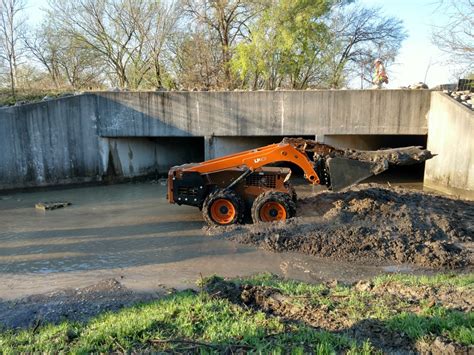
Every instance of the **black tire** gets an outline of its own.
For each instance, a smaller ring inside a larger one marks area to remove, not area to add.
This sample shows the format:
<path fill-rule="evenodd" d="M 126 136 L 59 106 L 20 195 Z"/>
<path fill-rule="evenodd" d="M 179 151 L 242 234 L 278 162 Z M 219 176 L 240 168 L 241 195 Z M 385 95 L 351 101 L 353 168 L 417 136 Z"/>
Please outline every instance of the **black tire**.
<path fill-rule="evenodd" d="M 244 216 L 245 209 L 244 204 L 242 200 L 234 191 L 225 189 L 218 189 L 207 196 L 203 203 L 202 210 L 203 217 L 208 225 L 229 225 L 238 223 L 242 223 Z M 222 213 L 222 216 L 228 216 L 225 220 L 219 220 L 215 214 L 214 216 L 215 209 L 213 209 L 213 206 L 216 202 L 221 203 L 223 200 L 227 201 L 232 204 L 235 213 L 231 214 Z"/>
<path fill-rule="evenodd" d="M 288 183 L 287 186 L 292 200 L 296 205 L 297 201 L 297 194 L 295 189 L 292 184 Z"/>
<path fill-rule="evenodd" d="M 268 222 L 272 220 L 265 220 L 264 216 L 262 216 L 263 211 L 261 210 L 269 203 L 275 203 L 285 210 L 284 217 L 277 211 L 275 216 L 269 216 L 277 219 L 274 220 L 285 220 L 294 217 L 296 213 L 296 205 L 292 198 L 289 194 L 277 191 L 268 191 L 259 195 L 254 201 L 252 205 L 251 214 L 253 222 L 256 223 Z"/>

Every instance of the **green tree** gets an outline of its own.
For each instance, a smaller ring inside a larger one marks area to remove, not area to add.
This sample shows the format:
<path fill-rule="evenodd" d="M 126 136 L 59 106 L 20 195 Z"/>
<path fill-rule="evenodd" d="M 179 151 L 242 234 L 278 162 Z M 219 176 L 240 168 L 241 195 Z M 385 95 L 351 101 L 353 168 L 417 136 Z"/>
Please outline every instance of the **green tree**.
<path fill-rule="evenodd" d="M 317 69 L 325 65 L 325 48 L 328 42 L 328 28 L 322 17 L 331 10 L 331 1 L 325 0 L 279 0 L 277 1 L 268 1 L 265 8 L 256 22 L 250 29 L 249 41 L 239 43 L 236 47 L 236 52 L 231 62 L 232 70 L 241 78 L 243 87 L 274 89 L 278 87 L 287 87 L 295 89 L 300 89 L 305 87 L 319 75 Z"/>

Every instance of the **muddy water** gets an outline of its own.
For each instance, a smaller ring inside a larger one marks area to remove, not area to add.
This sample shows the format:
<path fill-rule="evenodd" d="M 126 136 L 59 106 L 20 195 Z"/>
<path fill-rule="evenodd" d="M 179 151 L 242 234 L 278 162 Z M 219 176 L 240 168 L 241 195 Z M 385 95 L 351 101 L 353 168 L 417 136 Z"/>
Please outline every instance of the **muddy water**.
<path fill-rule="evenodd" d="M 162 184 L 140 183 L 23 193 L 0 196 L 0 298 L 9 299 L 70 287 L 82 287 L 107 278 L 116 278 L 131 289 L 139 291 L 156 291 L 164 285 L 179 288 L 191 287 L 201 275 L 219 274 L 225 276 L 241 276 L 266 271 L 306 281 L 317 281 L 325 279 L 336 279 L 350 281 L 364 277 L 370 277 L 382 272 L 421 272 L 401 266 L 357 266 L 291 253 L 274 253 L 207 236 L 202 230 L 203 224 L 199 210 L 193 207 L 169 205 L 165 199 L 166 189 Z M 57 210 L 44 212 L 36 210 L 33 205 L 40 201 L 64 201 L 72 202 L 71 206 Z"/>

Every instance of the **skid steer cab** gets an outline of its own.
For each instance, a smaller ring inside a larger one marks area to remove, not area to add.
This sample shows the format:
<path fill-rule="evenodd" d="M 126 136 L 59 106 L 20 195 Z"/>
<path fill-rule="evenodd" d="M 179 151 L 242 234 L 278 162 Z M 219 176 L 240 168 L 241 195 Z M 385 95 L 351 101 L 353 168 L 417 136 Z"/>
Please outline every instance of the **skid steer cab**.
<path fill-rule="evenodd" d="M 284 162 L 295 164 L 303 170 L 305 179 L 311 184 L 323 184 L 336 191 L 356 183 L 372 175 L 377 174 L 387 169 L 391 159 L 398 153 L 407 155 L 407 150 L 399 149 L 394 154 L 393 150 L 386 154 L 389 159 L 383 154 L 370 155 L 370 152 L 354 155 L 354 151 L 344 151 L 318 142 L 296 138 L 286 138 L 280 143 L 229 155 L 199 163 L 188 164 L 172 167 L 168 175 L 168 199 L 170 203 L 194 206 L 201 209 L 205 221 L 210 225 L 229 225 L 243 222 L 251 219 L 254 223 L 265 222 L 282 221 L 295 216 L 297 195 L 289 181 L 291 174 L 291 168 L 270 166 L 274 164 Z M 423 155 L 418 147 L 407 147 L 415 150 L 410 161 L 424 161 L 428 155 Z"/>

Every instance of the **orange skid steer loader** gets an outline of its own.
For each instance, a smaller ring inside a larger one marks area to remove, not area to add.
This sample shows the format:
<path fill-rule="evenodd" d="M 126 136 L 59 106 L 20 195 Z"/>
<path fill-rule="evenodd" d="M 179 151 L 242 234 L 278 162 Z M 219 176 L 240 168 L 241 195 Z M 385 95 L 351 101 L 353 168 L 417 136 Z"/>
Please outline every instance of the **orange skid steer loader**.
<path fill-rule="evenodd" d="M 305 179 L 312 185 L 321 184 L 336 192 L 386 170 L 392 165 L 410 165 L 422 162 L 434 156 L 428 151 L 419 147 L 409 147 L 372 151 L 342 150 L 315 141 L 298 138 L 285 138 L 282 142 L 198 163 L 185 164 L 171 168 L 168 175 L 168 190 L 167 197 L 170 203 L 199 207 L 206 222 L 211 225 L 229 225 L 243 222 L 246 215 L 250 216 L 254 223 L 280 221 L 296 216 L 296 193 L 289 181 L 291 174 L 291 168 L 270 166 L 279 163 L 293 163 L 303 170 Z"/>

